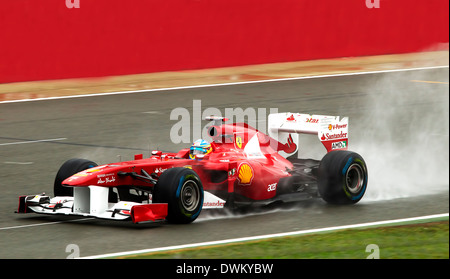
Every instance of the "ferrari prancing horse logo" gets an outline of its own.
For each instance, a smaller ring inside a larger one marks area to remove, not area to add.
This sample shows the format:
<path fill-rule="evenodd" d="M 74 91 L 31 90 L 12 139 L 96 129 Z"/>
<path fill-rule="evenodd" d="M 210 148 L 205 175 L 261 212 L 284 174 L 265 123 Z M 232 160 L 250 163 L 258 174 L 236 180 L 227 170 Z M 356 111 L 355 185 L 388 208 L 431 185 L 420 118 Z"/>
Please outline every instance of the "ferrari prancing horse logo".
<path fill-rule="evenodd" d="M 240 136 L 236 136 L 235 143 L 236 141 L 236 146 L 240 149 L 242 149 L 242 141 L 243 141 L 241 137 Z"/>

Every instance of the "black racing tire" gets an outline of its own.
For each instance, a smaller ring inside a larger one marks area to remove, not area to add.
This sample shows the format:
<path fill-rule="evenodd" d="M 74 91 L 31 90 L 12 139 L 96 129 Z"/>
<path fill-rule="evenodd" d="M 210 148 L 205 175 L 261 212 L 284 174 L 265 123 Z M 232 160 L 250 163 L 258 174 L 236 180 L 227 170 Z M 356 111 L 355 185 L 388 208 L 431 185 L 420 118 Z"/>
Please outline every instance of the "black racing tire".
<path fill-rule="evenodd" d="M 355 152 L 338 150 L 327 153 L 320 162 L 318 176 L 318 188 L 320 196 L 328 203 L 333 204 L 354 204 L 360 201 L 366 191 L 368 182 L 368 173 L 367 166 L 363 158 Z"/>
<path fill-rule="evenodd" d="M 152 201 L 154 203 L 168 203 L 168 214 L 166 218 L 169 223 L 184 224 L 193 222 L 199 215 L 202 209 L 204 197 L 203 187 L 201 181 L 196 172 L 189 168 L 175 167 L 167 170 L 162 173 L 154 187 Z"/>
<path fill-rule="evenodd" d="M 54 185 L 54 196 L 73 196 L 73 187 L 66 187 L 62 186 L 62 182 L 69 177 L 77 173 L 90 168 L 97 166 L 97 164 L 89 160 L 83 159 L 79 159 L 75 158 L 67 161 L 61 166 L 55 178 Z"/>

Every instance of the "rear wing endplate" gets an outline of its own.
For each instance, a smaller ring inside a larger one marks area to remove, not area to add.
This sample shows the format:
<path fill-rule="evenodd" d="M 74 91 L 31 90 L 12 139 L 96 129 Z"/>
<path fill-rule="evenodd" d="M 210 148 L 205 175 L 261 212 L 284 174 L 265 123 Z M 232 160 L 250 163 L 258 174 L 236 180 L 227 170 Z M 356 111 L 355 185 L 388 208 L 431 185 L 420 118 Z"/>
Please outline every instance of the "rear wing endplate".
<path fill-rule="evenodd" d="M 278 148 L 278 153 L 285 157 L 291 156 L 293 154 L 298 151 L 298 134 L 308 134 L 317 135 L 319 140 L 324 146 L 328 152 L 335 150 L 346 150 L 348 147 L 348 117 L 341 118 L 338 116 L 313 115 L 287 112 L 288 113 L 283 113 L 269 114 L 268 121 L 268 132 L 269 136 L 284 144 L 285 149 L 281 143 L 282 148 Z"/>

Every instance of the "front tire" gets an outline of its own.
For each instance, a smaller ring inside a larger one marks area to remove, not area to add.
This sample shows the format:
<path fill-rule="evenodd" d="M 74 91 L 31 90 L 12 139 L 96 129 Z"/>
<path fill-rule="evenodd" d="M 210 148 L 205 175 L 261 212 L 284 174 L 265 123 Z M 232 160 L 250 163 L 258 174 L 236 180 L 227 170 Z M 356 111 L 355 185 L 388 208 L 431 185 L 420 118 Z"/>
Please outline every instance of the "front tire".
<path fill-rule="evenodd" d="M 97 163 L 84 159 L 80 159 L 74 158 L 76 159 L 71 159 L 65 162 L 60 168 L 55 178 L 54 185 L 54 196 L 73 196 L 73 187 L 66 187 L 62 186 L 62 182 L 69 177 L 77 173 L 90 168 L 97 166 Z"/>
<path fill-rule="evenodd" d="M 361 200 L 367 188 L 368 180 L 368 173 L 366 164 L 363 158 L 357 153 L 349 151 L 333 151 L 326 154 L 320 163 L 319 167 L 318 184 L 319 195 L 327 202 L 333 204 L 354 204 Z"/>
<path fill-rule="evenodd" d="M 168 203 L 168 214 L 166 218 L 170 223 L 185 224 L 193 222 L 199 215 L 202 209 L 204 197 L 204 194 L 202 184 L 197 174 L 191 169 L 179 167 L 166 170 L 162 173 L 157 183 L 154 187 L 153 196 L 153 203 Z"/>

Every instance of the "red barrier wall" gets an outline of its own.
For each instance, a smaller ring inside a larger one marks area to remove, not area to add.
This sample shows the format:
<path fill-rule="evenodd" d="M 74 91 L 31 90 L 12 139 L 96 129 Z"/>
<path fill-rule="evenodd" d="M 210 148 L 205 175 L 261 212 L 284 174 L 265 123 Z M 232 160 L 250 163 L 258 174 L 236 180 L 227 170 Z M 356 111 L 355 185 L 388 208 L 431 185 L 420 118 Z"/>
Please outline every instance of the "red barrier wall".
<path fill-rule="evenodd" d="M 0 0 L 0 83 L 19 81 L 81 77 L 91 77 L 176 70 L 206 68 L 339 57 L 413 52 L 436 47 L 437 43 L 449 43 L 449 0 L 380 0 L 380 7 L 369 9 L 365 0 L 140 0 L 79 0 L 80 8 L 66 8 L 66 0 Z"/>

